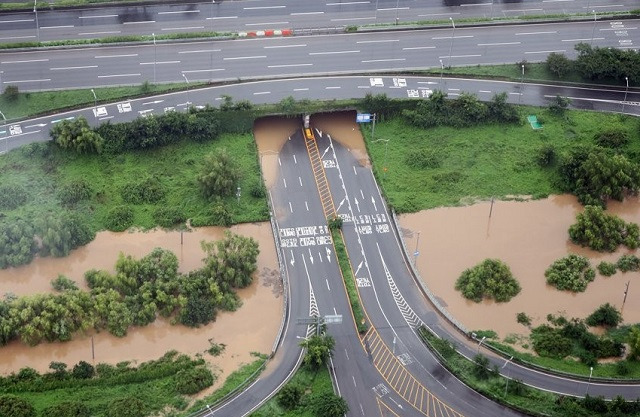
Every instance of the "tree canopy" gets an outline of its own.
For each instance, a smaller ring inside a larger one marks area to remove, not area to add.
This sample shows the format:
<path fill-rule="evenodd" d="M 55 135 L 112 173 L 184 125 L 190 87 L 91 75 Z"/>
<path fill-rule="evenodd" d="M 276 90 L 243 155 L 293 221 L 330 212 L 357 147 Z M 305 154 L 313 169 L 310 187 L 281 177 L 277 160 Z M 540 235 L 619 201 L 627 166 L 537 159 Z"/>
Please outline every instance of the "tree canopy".
<path fill-rule="evenodd" d="M 569 230 L 569 234 L 571 241 L 582 246 L 586 246 L 594 250 L 612 252 L 616 250 L 621 243 L 632 249 L 637 248 L 640 243 L 640 230 L 637 224 L 633 223 L 628 223 L 616 216 L 605 213 L 601 207 L 589 205 L 585 207 L 583 212 L 577 214 L 576 219 L 576 223 L 570 226 Z"/>
<path fill-rule="evenodd" d="M 518 282 L 513 276 L 508 266 L 500 260 L 494 259 L 485 259 L 483 262 L 470 269 L 466 269 L 457 280 L 455 286 L 456 290 L 460 290 L 465 298 L 471 299 L 476 302 L 480 302 L 484 298 L 491 298 L 499 302 L 506 302 L 519 293 L 521 289 Z"/>

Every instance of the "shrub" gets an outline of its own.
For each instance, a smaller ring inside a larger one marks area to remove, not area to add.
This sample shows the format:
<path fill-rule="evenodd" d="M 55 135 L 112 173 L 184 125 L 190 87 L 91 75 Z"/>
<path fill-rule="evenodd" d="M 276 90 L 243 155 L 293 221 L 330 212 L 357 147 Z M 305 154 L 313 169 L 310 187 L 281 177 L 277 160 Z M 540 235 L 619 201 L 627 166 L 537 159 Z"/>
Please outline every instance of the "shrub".
<path fill-rule="evenodd" d="M 328 226 L 330 230 L 338 230 L 342 229 L 343 224 L 343 220 L 340 216 L 336 216 L 328 219 Z"/>
<path fill-rule="evenodd" d="M 64 120 L 56 124 L 50 131 L 50 136 L 54 139 L 55 143 L 63 149 L 68 149 L 80 154 L 89 153 L 101 153 L 104 144 L 104 140 L 100 134 L 92 130 L 84 117 L 80 117 L 74 120 Z"/>
<path fill-rule="evenodd" d="M 313 397 L 311 407 L 316 417 L 342 417 L 350 410 L 345 400 L 332 392 L 327 392 Z"/>
<path fill-rule="evenodd" d="M 620 244 L 624 244 L 632 249 L 637 248 L 640 243 L 640 232 L 637 224 L 632 223 L 628 223 L 616 216 L 605 213 L 601 207 L 595 206 L 585 206 L 584 211 L 576 216 L 576 223 L 570 226 L 569 231 L 569 235 L 573 243 L 579 244 L 598 251 L 605 251 L 612 252 L 616 250 Z"/>
<path fill-rule="evenodd" d="M 455 289 L 462 291 L 463 296 L 476 302 L 480 302 L 484 298 L 491 298 L 498 302 L 505 302 L 509 300 L 520 292 L 520 287 L 516 279 L 514 279 L 508 266 L 501 261 L 496 259 L 485 259 L 482 263 L 470 269 L 465 270 L 456 282 Z"/>
<path fill-rule="evenodd" d="M 492 374 L 490 367 L 489 369 L 490 363 L 489 359 L 485 356 L 481 354 L 477 354 L 474 358 L 474 362 L 473 373 L 476 378 L 481 380 L 485 380 L 489 378 Z"/>
<path fill-rule="evenodd" d="M 186 221 L 186 217 L 180 208 L 163 205 L 154 211 L 153 216 L 155 223 L 160 226 L 166 228 L 170 228 L 178 224 L 184 223 Z"/>
<path fill-rule="evenodd" d="M 563 258 L 556 260 L 545 272 L 545 276 L 548 284 L 555 286 L 558 290 L 566 290 L 576 292 L 583 292 L 586 288 L 589 282 L 593 281 L 595 277 L 595 271 L 591 268 L 587 258 L 575 254 L 571 254 Z"/>
<path fill-rule="evenodd" d="M 561 78 L 566 74 L 571 71 L 573 65 L 572 61 L 563 54 L 559 53 L 552 52 L 547 56 L 546 63 L 548 70 L 552 73 L 556 75 Z"/>
<path fill-rule="evenodd" d="M 204 195 L 209 198 L 216 196 L 224 197 L 232 195 L 236 190 L 236 186 L 240 177 L 240 172 L 236 163 L 225 149 L 220 149 L 215 152 L 209 154 L 204 157 L 204 163 L 197 178 L 197 180 Z"/>
<path fill-rule="evenodd" d="M 28 401 L 14 395 L 0 395 L 0 416 L 5 417 L 36 417 L 36 412 L 33 406 Z"/>
<path fill-rule="evenodd" d="M 277 399 L 278 404 L 284 409 L 288 411 L 296 408 L 300 405 L 300 401 L 303 395 L 303 389 L 299 385 L 295 384 L 287 384 L 279 393 Z"/>
<path fill-rule="evenodd" d="M 251 196 L 255 198 L 260 199 L 264 198 L 266 195 L 266 190 L 262 182 L 260 181 L 255 181 L 250 184 L 249 191 Z"/>
<path fill-rule="evenodd" d="M 4 269 L 10 266 L 18 266 L 31 262 L 37 249 L 37 245 L 34 237 L 35 231 L 32 225 L 21 219 L 17 219 L 11 222 L 4 222 L 0 223 L 0 268 Z"/>
<path fill-rule="evenodd" d="M 214 203 L 211 209 L 211 220 L 213 224 L 223 226 L 229 226 L 233 221 L 231 213 L 222 201 L 217 201 L 219 202 Z"/>
<path fill-rule="evenodd" d="M 93 366 L 85 361 L 81 361 L 73 367 L 72 372 L 72 376 L 77 379 L 88 379 L 93 377 L 95 373 L 95 370 Z"/>
<path fill-rule="evenodd" d="M 611 263 L 609 262 L 603 261 L 598 264 L 597 268 L 599 273 L 604 276 L 609 277 L 613 275 L 617 272 L 616 264 Z"/>
<path fill-rule="evenodd" d="M 121 190 L 121 195 L 124 201 L 131 204 L 156 203 L 165 197 L 166 192 L 161 183 L 157 177 L 147 177 L 140 181 L 132 182 L 125 184 Z"/>
<path fill-rule="evenodd" d="M 199 367 L 195 367 L 178 371 L 175 376 L 176 386 L 176 391 L 181 394 L 188 395 L 193 395 L 212 385 L 215 380 L 214 376 L 210 370 L 201 366 Z"/>
<path fill-rule="evenodd" d="M 138 398 L 131 396 L 112 400 L 107 407 L 106 413 L 107 417 L 144 417 L 146 414 L 144 403 Z"/>
<path fill-rule="evenodd" d="M 601 326 L 616 327 L 622 320 L 621 314 L 615 307 L 608 303 L 605 303 L 595 310 L 592 314 L 587 317 L 586 322 L 589 326 Z"/>
<path fill-rule="evenodd" d="M 54 290 L 62 292 L 63 291 L 71 291 L 79 289 L 76 282 L 62 275 L 58 275 L 58 277 L 50 282 Z"/>
<path fill-rule="evenodd" d="M 572 350 L 572 343 L 570 339 L 562 335 L 561 330 L 557 329 L 545 324 L 544 324 L 531 330 L 531 337 L 533 348 L 538 355 L 546 357 L 550 357 L 562 359 L 570 354 Z"/>
<path fill-rule="evenodd" d="M 616 265 L 620 271 L 625 272 L 632 271 L 636 271 L 640 270 L 640 259 L 636 255 L 630 254 L 625 254 L 620 257 L 617 262 Z"/>
<path fill-rule="evenodd" d="M 55 405 L 46 407 L 42 412 L 42 416 L 51 417 L 90 417 L 91 414 L 89 409 L 84 403 L 75 401 L 66 401 Z"/>
<path fill-rule="evenodd" d="M 19 96 L 19 87 L 15 85 L 10 85 L 5 88 L 5 89 L 3 93 L 4 98 L 8 101 L 13 102 L 18 100 Z"/>
<path fill-rule="evenodd" d="M 13 210 L 23 205 L 27 202 L 28 198 L 28 193 L 25 188 L 20 186 L 14 185 L 2 185 L 0 188 L 0 207 L 1 210 Z"/>
<path fill-rule="evenodd" d="M 545 144 L 538 149 L 536 153 L 536 163 L 541 167 L 546 167 L 551 166 L 555 162 L 556 158 L 556 154 L 554 146 L 550 144 Z"/>
<path fill-rule="evenodd" d="M 90 198 L 92 193 L 92 190 L 88 182 L 82 179 L 78 179 L 80 180 L 75 180 L 61 186 L 58 192 L 58 197 L 62 204 L 67 206 L 71 206 Z"/>
<path fill-rule="evenodd" d="M 622 147 L 628 144 L 629 140 L 629 136 L 627 132 L 619 128 L 610 128 L 596 134 L 594 138 L 596 143 L 600 146 L 604 147 L 617 149 Z"/>
<path fill-rule="evenodd" d="M 440 167 L 442 162 L 442 158 L 437 152 L 430 148 L 422 148 L 410 153 L 406 155 L 405 161 L 407 165 L 413 168 L 418 169 L 436 168 Z"/>
<path fill-rule="evenodd" d="M 549 103 L 548 108 L 550 112 L 559 115 L 563 115 L 565 111 L 568 107 L 571 102 L 570 98 L 559 96 L 561 95 L 556 95 Z M 542 123 L 539 117 L 538 122 Z"/>
<path fill-rule="evenodd" d="M 119 231 L 124 231 L 132 225 L 133 221 L 133 213 L 132 209 L 128 206 L 122 205 L 113 207 L 107 214 L 105 223 L 105 227 L 109 230 L 118 232 Z"/>
<path fill-rule="evenodd" d="M 616 373 L 621 376 L 624 376 L 628 375 L 631 369 L 629 363 L 625 360 L 621 360 L 616 363 Z"/>
<path fill-rule="evenodd" d="M 530 326 L 531 324 L 531 318 L 525 313 L 523 312 L 519 312 L 521 313 L 517 313 L 517 322 L 526 326 Z"/>

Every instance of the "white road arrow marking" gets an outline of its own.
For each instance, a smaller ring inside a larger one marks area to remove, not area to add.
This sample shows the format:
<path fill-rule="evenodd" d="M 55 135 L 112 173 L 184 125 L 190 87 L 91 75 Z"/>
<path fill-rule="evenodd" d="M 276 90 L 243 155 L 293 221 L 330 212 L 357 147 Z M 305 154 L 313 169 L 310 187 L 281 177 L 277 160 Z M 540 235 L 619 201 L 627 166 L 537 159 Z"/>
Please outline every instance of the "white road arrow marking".
<path fill-rule="evenodd" d="M 341 201 L 338 206 L 336 210 L 336 212 L 339 211 L 342 205 L 345 201 L 346 199 L 346 195 Z"/>
<path fill-rule="evenodd" d="M 291 260 L 290 262 L 293 267 L 294 265 L 295 261 L 292 249 L 291 251 Z"/>
<path fill-rule="evenodd" d="M 401 409 L 403 409 L 402 405 L 397 402 L 390 396 L 388 398 L 392 401 Z"/>
<path fill-rule="evenodd" d="M 377 211 L 377 208 L 375 200 L 373 196 L 371 197 L 371 201 L 374 206 L 375 211 Z"/>
<path fill-rule="evenodd" d="M 355 203 L 357 207 L 358 212 L 360 212 L 359 203 L 356 197 L 355 199 L 354 197 Z"/>
<path fill-rule="evenodd" d="M 320 159 L 323 159 L 325 155 L 330 148 L 330 146 L 328 146 L 324 151 Z"/>
<path fill-rule="evenodd" d="M 354 275 L 356 275 L 356 277 L 358 273 L 361 267 L 362 267 L 363 261 L 361 261 L 356 270 Z"/>
<path fill-rule="evenodd" d="M 311 252 L 310 247 L 309 250 L 309 257 L 312 264 L 314 263 L 314 259 Z"/>
<path fill-rule="evenodd" d="M 326 256 L 329 262 L 331 262 L 331 260 L 330 256 L 332 252 L 331 251 L 329 248 L 326 248 Z"/>

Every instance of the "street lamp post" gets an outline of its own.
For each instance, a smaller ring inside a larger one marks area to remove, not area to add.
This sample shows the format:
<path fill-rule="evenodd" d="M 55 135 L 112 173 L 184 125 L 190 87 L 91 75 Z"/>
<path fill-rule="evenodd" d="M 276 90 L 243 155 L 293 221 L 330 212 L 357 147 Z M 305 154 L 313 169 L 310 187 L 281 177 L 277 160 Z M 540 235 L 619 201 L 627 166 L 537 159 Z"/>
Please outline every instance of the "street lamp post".
<path fill-rule="evenodd" d="M 592 34 L 591 38 L 590 45 L 592 45 L 594 37 L 595 29 L 597 18 L 597 14 L 595 10 L 592 10 L 592 12 L 594 16 L 594 22 L 592 30 Z"/>
<path fill-rule="evenodd" d="M 396 11 L 395 24 L 398 25 L 399 21 L 398 12 L 399 14 L 399 0 L 397 0 L 396 3 Z"/>
<path fill-rule="evenodd" d="M 417 231 L 416 248 L 415 246 L 414 257 L 414 265 L 417 269 L 417 257 L 419 253 L 418 249 L 419 245 L 420 231 Z"/>
<path fill-rule="evenodd" d="M 93 88 L 92 87 L 91 91 L 94 97 L 94 107 L 93 111 L 94 113 L 94 117 L 98 118 L 97 117 L 97 97 L 95 92 Z"/>
<path fill-rule="evenodd" d="M 7 135 L 6 128 L 6 121 L 7 121 L 5 116 L 0 110 L 0 115 L 2 116 L 3 120 L 3 130 L 5 138 L 5 152 L 8 152 L 8 144 L 9 136 Z"/>
<path fill-rule="evenodd" d="M 154 48 L 154 57 L 153 74 L 154 78 L 153 76 L 154 84 L 155 84 L 157 80 L 156 77 L 156 73 L 157 53 L 157 49 L 155 33 L 152 33 Z"/>
<path fill-rule="evenodd" d="M 35 20 L 36 26 L 37 38 L 38 44 L 40 41 L 40 35 L 38 19 L 37 6 L 37 0 L 34 0 L 34 6 L 33 10 L 35 14 Z"/>
<path fill-rule="evenodd" d="M 623 103 L 622 109 L 622 113 L 624 113 L 626 103 L 627 99 L 628 90 L 629 86 L 629 81 L 628 76 L 625 76 L 626 86 L 626 88 Z"/>
<path fill-rule="evenodd" d="M 239 204 L 241 195 L 241 187 L 239 186 L 238 185 L 236 193 L 237 199 L 238 204 Z"/>
<path fill-rule="evenodd" d="M 440 84 L 441 86 L 442 82 L 444 66 L 442 59 L 438 60 L 440 61 L 441 70 L 440 77 Z"/>
<path fill-rule="evenodd" d="M 181 73 L 187 84 L 187 104 L 186 102 L 187 107 L 192 103 L 189 100 L 189 83 L 190 85 L 188 78 L 187 79 L 185 72 Z"/>
<path fill-rule="evenodd" d="M 479 342 L 478 345 L 477 349 L 477 353 L 479 353 L 479 351 L 480 347 L 485 340 L 486 338 L 486 336 L 483 336 Z"/>
<path fill-rule="evenodd" d="M 523 82 L 525 69 L 525 65 L 523 64 L 521 64 L 522 73 L 521 78 L 521 82 L 519 98 L 519 104 L 521 103 L 521 99 L 523 94 Z"/>
<path fill-rule="evenodd" d="M 455 35 L 455 23 L 452 17 L 449 17 L 450 20 L 452 25 L 452 35 L 450 44 L 449 57 L 448 63 L 448 67 L 451 68 L 451 63 L 452 51 Z"/>
<path fill-rule="evenodd" d="M 507 369 L 506 381 L 505 388 L 505 397 L 507 396 L 508 388 L 509 376 L 508 371 L 511 369 Z M 502 368 L 505 368 L 508 364 L 513 358 L 513 356 L 511 356 L 507 361 L 506 359 L 505 363 Z"/>
<path fill-rule="evenodd" d="M 590 367 L 590 373 L 588 381 L 587 390 L 586 388 L 585 396 L 588 395 L 588 394 L 590 383 L 592 376 L 593 371 L 593 367 Z"/>

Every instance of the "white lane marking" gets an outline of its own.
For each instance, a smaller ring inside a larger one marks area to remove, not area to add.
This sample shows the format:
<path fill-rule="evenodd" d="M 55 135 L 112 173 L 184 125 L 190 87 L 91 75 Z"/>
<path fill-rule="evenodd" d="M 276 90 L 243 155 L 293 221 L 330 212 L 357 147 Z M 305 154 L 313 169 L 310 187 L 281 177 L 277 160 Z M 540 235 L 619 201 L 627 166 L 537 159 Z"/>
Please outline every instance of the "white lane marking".
<path fill-rule="evenodd" d="M 101 18 L 105 18 L 116 17 L 119 15 L 117 14 L 109 14 L 107 15 L 98 15 L 84 16 L 80 16 L 79 19 L 84 19 Z"/>
<path fill-rule="evenodd" d="M 307 91 L 310 89 L 308 88 L 297 88 L 293 89 L 293 91 Z"/>
<path fill-rule="evenodd" d="M 289 204 L 290 212 L 293 213 L 292 205 L 290 201 Z"/>
<path fill-rule="evenodd" d="M 399 42 L 399 39 L 390 39 L 388 40 L 377 40 L 361 41 L 355 42 L 358 44 L 378 43 Z"/>
<path fill-rule="evenodd" d="M 478 46 L 495 46 L 510 45 L 514 45 L 521 44 L 521 42 L 501 42 L 497 43 L 479 43 Z"/>
<path fill-rule="evenodd" d="M 575 0 L 543 0 L 542 2 L 544 3 L 551 2 L 570 2 Z"/>
<path fill-rule="evenodd" d="M 7 81 L 3 81 L 3 84 L 8 84 L 23 83 L 36 82 L 51 81 L 51 79 L 35 79 L 31 80 L 21 80 Z"/>
<path fill-rule="evenodd" d="M 106 59 L 111 58 L 130 57 L 134 57 L 139 55 L 136 53 L 132 54 L 128 54 L 110 55 L 101 55 L 95 56 L 93 57 L 97 59 L 108 58 Z"/>
<path fill-rule="evenodd" d="M 172 11 L 158 12 L 159 15 L 168 14 L 172 14 L 191 13 L 198 13 L 201 11 L 199 10 L 187 10 L 183 11 Z"/>
<path fill-rule="evenodd" d="M 15 64 L 22 63 L 41 62 L 46 62 L 50 60 L 48 59 L 34 59 L 32 60 L 24 60 L 8 61 L 4 61 L 0 62 L 0 63 L 5 64 L 12 64 L 17 63 Z"/>
<path fill-rule="evenodd" d="M 355 174 L 357 177 L 357 172 L 355 166 L 352 166 L 354 172 L 354 176 Z"/>
<path fill-rule="evenodd" d="M 242 9 L 247 10 L 254 10 L 271 9 L 282 8 L 286 8 L 286 6 L 284 5 L 277 5 L 275 6 L 261 6 L 245 7 Z"/>
<path fill-rule="evenodd" d="M 533 35 L 544 34 L 555 34 L 558 32 L 556 31 L 542 31 L 538 32 L 524 32 L 514 34 L 517 36 Z"/>
<path fill-rule="evenodd" d="M 352 1 L 350 2 L 342 2 L 326 3 L 326 6 L 336 6 L 360 4 L 368 4 L 371 2 L 369 1 Z"/>
<path fill-rule="evenodd" d="M 446 39 L 450 39 L 453 37 L 451 36 L 442 36 L 438 37 L 432 37 L 431 39 L 437 40 Z M 454 39 L 465 38 L 472 38 L 475 36 L 473 35 L 461 35 L 459 36 L 455 36 Z"/>
<path fill-rule="evenodd" d="M 461 13 L 459 12 L 455 12 L 453 13 L 440 13 L 426 14 L 418 15 L 418 17 L 423 17 L 436 16 L 440 16 L 444 15 L 445 16 L 458 15 Z"/>
<path fill-rule="evenodd" d="M 338 89 L 342 88 L 339 86 L 328 86 L 324 88 L 327 90 L 332 89 Z"/>
<path fill-rule="evenodd" d="M 114 116 L 105 116 L 107 117 L 102 117 L 97 120 L 105 120 L 114 118 Z"/>
<path fill-rule="evenodd" d="M 320 52 L 310 52 L 309 55 L 322 55 L 341 54 L 354 53 L 358 53 L 361 51 L 359 50 L 346 50 L 344 51 L 340 51 Z"/>
<path fill-rule="evenodd" d="M 222 50 L 220 49 L 211 49 L 207 50 L 197 50 L 183 51 L 179 51 L 178 54 L 185 54 L 196 53 L 219 52 Z"/>
<path fill-rule="evenodd" d="M 299 177 L 299 183 L 301 187 L 303 186 L 302 181 L 300 175 Z"/>
<path fill-rule="evenodd" d="M 364 197 L 362 189 L 360 189 L 361 197 L 364 201 Z M 354 168 L 355 170 L 355 167 Z"/>
<path fill-rule="evenodd" d="M 300 64 L 289 64 L 273 65 L 269 65 L 268 68 L 277 68 L 296 67 L 309 66 L 313 66 L 313 64 L 311 63 L 302 63 Z"/>
<path fill-rule="evenodd" d="M 155 20 L 150 20 L 148 21 L 143 21 L 127 22 L 123 22 L 124 25 L 133 24 L 140 24 L 155 23 Z"/>
<path fill-rule="evenodd" d="M 376 9 L 379 11 L 387 11 L 404 10 L 409 10 L 409 7 L 394 7 L 390 8 L 380 8 Z"/>
<path fill-rule="evenodd" d="M 284 177 L 283 180 L 284 188 L 287 188 L 286 180 Z"/>
<path fill-rule="evenodd" d="M 315 12 L 305 12 L 291 13 L 290 15 L 294 16 L 295 15 L 313 15 L 324 14 L 324 12 L 322 11 L 319 11 Z"/>
<path fill-rule="evenodd" d="M 259 59 L 266 58 L 266 56 L 242 56 L 240 57 L 227 57 L 222 59 L 225 60 L 236 60 L 253 59 Z"/>
<path fill-rule="evenodd" d="M 479 90 L 480 93 L 491 93 L 491 91 L 487 90 Z"/>
<path fill-rule="evenodd" d="M 138 73 L 133 73 L 129 74 L 122 74 L 104 75 L 99 75 L 98 78 L 105 78 L 124 77 L 139 76 L 142 74 Z"/>
<path fill-rule="evenodd" d="M 592 6 L 590 7 L 597 8 L 614 7 L 623 7 L 625 6 L 621 4 L 617 4 L 615 5 L 598 5 Z"/>
<path fill-rule="evenodd" d="M 384 62 L 403 61 L 407 60 L 405 59 L 407 58 L 394 58 L 392 59 L 385 59 L 367 60 L 363 60 L 360 62 L 365 63 Z"/>
<path fill-rule="evenodd" d="M 307 211 L 309 211 L 309 207 L 307 201 L 305 201 L 305 206 Z"/>
<path fill-rule="evenodd" d="M 62 25 L 58 26 L 40 26 L 40 29 L 53 29 L 68 28 L 72 28 L 75 26 L 73 25 Z"/>
<path fill-rule="evenodd" d="M 329 292 L 330 290 L 330 285 L 329 287 L 328 279 L 325 279 L 328 290 Z"/>
<path fill-rule="evenodd" d="M 87 65 L 89 66 L 84 66 L 66 67 L 60 67 L 50 68 L 51 71 L 62 70 L 84 69 L 91 68 L 96 68 L 99 66 L 95 65 Z"/>
<path fill-rule="evenodd" d="M 9 23 L 26 22 L 31 22 L 35 20 L 33 19 L 19 19 L 15 20 L 0 20 L 0 23 Z"/>
<path fill-rule="evenodd" d="M 401 49 L 406 50 L 413 50 L 430 49 L 435 49 L 435 46 L 424 46 L 420 47 L 404 47 Z"/>
<path fill-rule="evenodd" d="M 479 57 L 483 55 L 477 54 L 470 54 L 468 55 L 456 55 L 448 56 L 450 55 L 439 56 L 439 59 L 447 58 L 451 57 L 452 58 L 458 58 L 475 57 Z"/>
<path fill-rule="evenodd" d="M 357 386 L 354 375 L 352 375 L 352 377 L 354 385 L 354 386 L 358 387 Z"/>
<path fill-rule="evenodd" d="M 102 31 L 100 32 L 83 32 L 78 34 L 81 35 L 94 35 L 111 34 L 117 34 L 122 32 L 120 31 Z"/>
<path fill-rule="evenodd" d="M 281 165 L 281 160 L 279 156 L 278 158 L 278 163 L 280 167 Z M 289 139 L 290 141 L 290 136 Z"/>
<path fill-rule="evenodd" d="M 218 17 L 210 17 L 206 18 L 206 20 L 210 20 L 227 19 L 235 19 L 239 17 L 237 16 L 220 16 Z"/>
<path fill-rule="evenodd" d="M 285 48 L 301 47 L 305 47 L 308 45 L 306 44 L 291 44 L 289 45 L 281 45 L 269 46 L 265 46 L 264 49 L 268 49 Z"/>
<path fill-rule="evenodd" d="M 151 65 L 174 64 L 182 62 L 178 60 L 177 60 L 175 61 L 166 61 L 148 62 L 142 62 L 138 64 L 140 65 Z"/>
<path fill-rule="evenodd" d="M 0 40 L 4 40 L 21 39 L 34 38 L 37 36 L 35 35 L 30 35 L 26 36 L 18 36 L 4 37 L 0 38 Z"/>
<path fill-rule="evenodd" d="M 363 89 L 369 89 L 372 87 L 367 85 L 365 86 L 359 86 L 356 88 Z"/>
<path fill-rule="evenodd" d="M 254 92 L 253 95 L 262 95 L 269 94 L 272 92 L 268 91 L 264 91 L 262 92 Z"/>
<path fill-rule="evenodd" d="M 486 3 L 468 4 L 460 4 L 461 7 L 480 6 L 485 6 L 494 4 L 490 2 L 488 2 L 490 3 Z"/>
<path fill-rule="evenodd" d="M 341 18 L 331 19 L 331 21 L 345 21 L 364 20 L 371 20 L 375 19 L 375 16 L 370 16 L 372 17 L 361 17 L 345 18 Z"/>
<path fill-rule="evenodd" d="M 204 29 L 204 26 L 193 26 L 191 27 L 183 27 L 165 28 L 160 29 L 164 31 L 173 30 L 183 30 L 200 29 Z"/>
<path fill-rule="evenodd" d="M 265 26 L 280 25 L 289 24 L 289 22 L 287 21 L 279 21 L 275 22 L 270 22 L 250 23 L 246 23 L 245 26 Z"/>
<path fill-rule="evenodd" d="M 567 50 L 548 50 L 544 51 L 527 51 L 523 52 L 526 54 L 530 54 L 547 53 L 545 54 L 552 53 L 563 53 Z"/>
<path fill-rule="evenodd" d="M 456 88 L 448 88 L 449 91 L 460 91 L 460 89 Z"/>
<path fill-rule="evenodd" d="M 580 42 L 591 41 L 591 38 L 586 38 L 582 39 L 578 38 L 579 39 L 564 39 L 560 41 L 565 42 Z M 593 38 L 593 40 L 603 40 L 606 38 Z"/>
<path fill-rule="evenodd" d="M 297 158 L 295 154 L 293 155 L 294 163 L 297 164 Z"/>
<path fill-rule="evenodd" d="M 180 72 L 187 74 L 188 73 L 193 73 L 208 72 L 223 71 L 226 69 L 218 68 L 216 69 L 211 69 L 193 70 L 186 70 Z"/>

